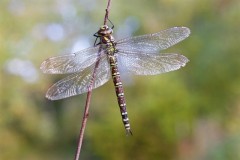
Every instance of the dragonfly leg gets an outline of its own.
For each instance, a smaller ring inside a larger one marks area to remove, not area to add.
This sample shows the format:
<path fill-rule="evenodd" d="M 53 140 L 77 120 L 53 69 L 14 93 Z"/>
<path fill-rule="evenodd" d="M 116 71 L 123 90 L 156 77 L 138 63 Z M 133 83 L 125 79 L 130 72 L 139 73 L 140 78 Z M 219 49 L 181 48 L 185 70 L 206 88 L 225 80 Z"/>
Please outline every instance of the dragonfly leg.
<path fill-rule="evenodd" d="M 98 38 L 102 37 L 100 36 L 99 36 L 97 32 L 92 36 L 96 37 L 94 44 L 94 46 L 96 46 L 100 44 L 100 42 L 96 44 Z"/>
<path fill-rule="evenodd" d="M 114 27 L 114 24 L 112 22 L 109 18 L 107 18 L 109 22 L 110 22 L 112 26 L 111 29 L 115 28 Z"/>

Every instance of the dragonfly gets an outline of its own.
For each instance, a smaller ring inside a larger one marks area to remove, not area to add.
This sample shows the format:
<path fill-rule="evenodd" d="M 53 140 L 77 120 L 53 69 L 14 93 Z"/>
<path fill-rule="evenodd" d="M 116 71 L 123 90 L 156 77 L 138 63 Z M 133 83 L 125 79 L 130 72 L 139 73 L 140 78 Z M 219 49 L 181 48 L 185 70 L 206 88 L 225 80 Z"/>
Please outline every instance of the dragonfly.
<path fill-rule="evenodd" d="M 42 63 L 40 68 L 44 73 L 51 74 L 71 74 L 60 80 L 51 86 L 46 93 L 46 98 L 53 100 L 57 100 L 77 95 L 88 92 L 89 86 L 91 85 L 93 90 L 94 89 L 101 86 L 107 82 L 112 77 L 123 123 L 126 131 L 127 135 L 132 134 L 126 106 L 126 102 L 124 94 L 123 85 L 121 80 L 119 66 L 123 67 L 125 72 L 134 75 L 155 75 L 176 70 L 186 65 L 189 60 L 183 55 L 176 53 L 158 53 L 178 43 L 186 38 L 190 35 L 190 29 L 186 27 L 175 27 L 161 31 L 156 33 L 126 38 L 116 41 L 113 36 L 113 27 L 109 27 L 108 25 L 104 25 L 93 35 L 99 39 L 99 43 L 89 48 L 70 54 L 52 57 L 47 59 Z M 95 76 L 93 81 L 93 75 Z"/>

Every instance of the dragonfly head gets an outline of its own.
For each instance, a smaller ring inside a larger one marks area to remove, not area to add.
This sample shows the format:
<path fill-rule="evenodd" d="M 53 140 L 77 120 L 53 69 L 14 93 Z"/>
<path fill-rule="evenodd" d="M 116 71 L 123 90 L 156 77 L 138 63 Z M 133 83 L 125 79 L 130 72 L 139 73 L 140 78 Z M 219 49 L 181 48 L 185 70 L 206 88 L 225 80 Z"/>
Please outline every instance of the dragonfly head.
<path fill-rule="evenodd" d="M 102 25 L 97 33 L 102 36 L 104 36 L 111 35 L 113 32 L 112 28 L 110 28 L 106 25 L 103 25 L 103 27 Z"/>

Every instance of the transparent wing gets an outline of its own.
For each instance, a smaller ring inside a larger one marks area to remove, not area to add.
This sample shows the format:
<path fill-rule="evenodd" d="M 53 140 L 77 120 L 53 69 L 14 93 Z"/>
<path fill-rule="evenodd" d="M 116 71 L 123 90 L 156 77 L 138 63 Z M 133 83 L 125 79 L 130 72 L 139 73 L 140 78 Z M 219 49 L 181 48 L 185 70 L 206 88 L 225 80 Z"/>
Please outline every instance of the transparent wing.
<path fill-rule="evenodd" d="M 88 91 L 88 86 L 90 85 L 92 78 L 93 73 L 95 66 L 96 63 L 93 63 L 92 65 L 88 67 L 84 70 L 80 72 L 72 74 L 65 78 L 59 81 L 49 88 L 46 94 L 47 99 L 56 100 L 61 99 L 80 94 L 84 93 Z M 96 73 L 95 79 L 93 85 L 93 89 L 98 87 L 104 84 L 109 80 L 110 76 L 110 72 L 109 65 L 106 55 L 100 59 L 100 60 L 98 68 L 97 68 L 95 73 Z"/>
<path fill-rule="evenodd" d="M 157 33 L 144 35 L 140 36 L 132 37 L 124 39 L 118 41 L 116 47 L 120 52 L 123 51 L 139 52 L 148 53 L 157 53 L 158 51 L 166 49 L 183 40 L 189 36 L 190 32 L 190 30 L 188 28 L 184 27 L 176 27 L 161 31 Z"/>
<path fill-rule="evenodd" d="M 184 66 L 189 60 L 185 56 L 178 54 L 174 53 L 160 54 L 140 54 L 132 52 L 128 52 L 126 51 L 123 53 L 118 53 L 117 56 L 119 64 L 119 66 L 123 68 L 129 72 L 129 73 L 137 75 L 154 75 L 176 70 Z"/>
<path fill-rule="evenodd" d="M 95 62 L 96 62 L 98 56 L 99 48 L 100 47 L 92 47 L 80 51 L 73 54 L 66 55 L 53 57 L 49 58 L 42 63 L 40 68 L 44 73 L 53 74 L 61 74 L 72 73 L 81 71 Z"/>

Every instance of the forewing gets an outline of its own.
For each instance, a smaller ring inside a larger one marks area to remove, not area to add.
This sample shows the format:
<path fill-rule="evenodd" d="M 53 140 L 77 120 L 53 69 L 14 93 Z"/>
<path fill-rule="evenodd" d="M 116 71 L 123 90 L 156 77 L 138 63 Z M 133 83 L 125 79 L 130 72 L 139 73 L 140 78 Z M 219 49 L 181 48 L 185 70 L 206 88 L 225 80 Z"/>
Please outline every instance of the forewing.
<path fill-rule="evenodd" d="M 154 75 L 163 73 L 176 70 L 184 66 L 189 60 L 185 56 L 178 54 L 174 53 L 160 54 L 144 54 L 132 53 L 134 52 L 129 53 L 125 52 L 126 53 L 118 53 L 117 56 L 119 62 L 119 66 L 123 67 L 125 69 L 132 74 L 139 75 Z"/>
<path fill-rule="evenodd" d="M 92 47 L 80 51 L 73 54 L 59 56 L 53 57 L 47 59 L 42 63 L 40 68 L 44 73 L 53 74 L 62 74 L 78 72 L 83 70 L 87 67 L 96 62 L 98 56 L 99 48 L 100 47 Z"/>
<path fill-rule="evenodd" d="M 80 94 L 87 92 L 92 79 L 93 73 L 95 67 L 95 63 L 80 72 L 72 74 L 65 78 L 59 81 L 49 88 L 46 94 L 47 99 L 56 100 L 61 99 Z M 93 84 L 92 85 L 92 89 L 96 88 L 104 84 L 109 80 L 110 76 L 110 71 L 109 66 L 106 55 L 104 55 L 100 61 L 95 73 L 96 73 Z"/>
<path fill-rule="evenodd" d="M 116 47 L 119 51 L 119 52 L 124 51 L 138 52 L 147 53 L 157 53 L 158 51 L 166 49 L 183 40 L 189 36 L 190 32 L 190 30 L 188 28 L 184 27 L 175 27 L 165 30 L 161 31 L 157 33 L 149 34 L 140 36 L 132 37 L 124 39 L 118 41 Z"/>

